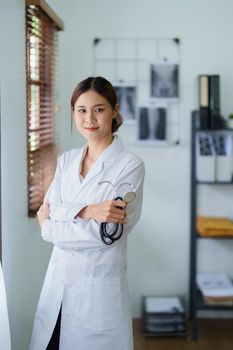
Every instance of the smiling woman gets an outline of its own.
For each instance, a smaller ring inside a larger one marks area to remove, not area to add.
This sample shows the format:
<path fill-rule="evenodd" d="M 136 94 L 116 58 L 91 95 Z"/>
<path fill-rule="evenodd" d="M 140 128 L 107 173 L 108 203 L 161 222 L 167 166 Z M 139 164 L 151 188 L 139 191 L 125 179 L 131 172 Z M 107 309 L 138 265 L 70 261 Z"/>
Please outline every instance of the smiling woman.
<path fill-rule="evenodd" d="M 127 261 L 126 256 L 127 236 L 139 220 L 142 207 L 144 175 L 144 163 L 138 156 L 126 150 L 120 138 L 116 133 L 123 120 L 120 114 L 115 91 L 111 83 L 101 77 L 90 77 L 78 84 L 74 91 L 71 101 L 72 117 L 78 130 L 88 142 L 81 150 L 76 148 L 62 154 L 59 160 L 54 179 L 48 191 L 43 205 L 38 212 L 38 219 L 41 226 L 43 239 L 54 244 L 54 248 L 42 290 L 35 319 L 30 350 L 53 349 L 68 350 L 74 349 L 93 350 L 133 350 L 132 324 L 128 293 L 126 270 Z M 111 246 L 102 239 L 101 223 L 112 226 L 121 224 L 121 233 L 118 239 L 113 239 Z M 135 191 L 135 200 L 128 201 L 126 194 Z"/>
<path fill-rule="evenodd" d="M 112 123 L 118 112 L 118 104 L 113 109 L 109 102 L 103 97 L 94 91 L 90 90 L 80 96 L 77 100 L 74 107 L 74 117 L 76 126 L 80 133 L 86 138 L 93 137 L 97 140 L 98 139 L 106 140 L 106 143 L 110 143 L 108 139 L 112 139 Z"/>
<path fill-rule="evenodd" d="M 102 100 L 102 104 L 106 104 L 111 106 L 113 111 L 116 107 L 115 115 L 112 121 L 112 132 L 116 132 L 120 126 L 123 122 L 123 118 L 119 112 L 119 106 L 117 103 L 117 98 L 116 91 L 108 81 L 102 77 L 89 77 L 83 81 L 78 84 L 73 93 L 71 100 L 71 106 L 73 113 L 75 109 L 75 105 L 79 97 L 86 92 L 92 92 L 98 94 L 98 98 Z"/>

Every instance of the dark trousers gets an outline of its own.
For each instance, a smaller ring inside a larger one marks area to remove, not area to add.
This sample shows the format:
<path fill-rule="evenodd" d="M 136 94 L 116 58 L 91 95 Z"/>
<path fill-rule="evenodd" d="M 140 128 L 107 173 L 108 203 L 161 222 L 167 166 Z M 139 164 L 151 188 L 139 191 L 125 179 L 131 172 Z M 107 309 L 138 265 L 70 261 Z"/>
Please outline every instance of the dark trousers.
<path fill-rule="evenodd" d="M 60 310 L 54 330 L 48 345 L 46 349 L 47 350 L 59 350 L 60 331 L 61 321 L 61 308 Z"/>

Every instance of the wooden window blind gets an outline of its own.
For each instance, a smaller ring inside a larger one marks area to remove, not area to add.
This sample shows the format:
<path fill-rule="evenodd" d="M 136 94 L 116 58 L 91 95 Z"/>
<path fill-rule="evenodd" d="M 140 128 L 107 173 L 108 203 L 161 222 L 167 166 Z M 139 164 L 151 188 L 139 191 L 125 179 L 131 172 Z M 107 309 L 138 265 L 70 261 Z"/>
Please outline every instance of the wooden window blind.
<path fill-rule="evenodd" d="M 58 45 L 58 30 L 63 30 L 63 23 L 48 5 L 45 1 L 37 0 L 26 1 L 26 51 L 27 81 L 27 137 L 28 179 L 28 212 L 29 216 L 34 216 L 42 203 L 44 196 L 53 177 L 56 164 L 57 152 L 55 142 L 55 115 L 56 80 L 57 51 Z"/>

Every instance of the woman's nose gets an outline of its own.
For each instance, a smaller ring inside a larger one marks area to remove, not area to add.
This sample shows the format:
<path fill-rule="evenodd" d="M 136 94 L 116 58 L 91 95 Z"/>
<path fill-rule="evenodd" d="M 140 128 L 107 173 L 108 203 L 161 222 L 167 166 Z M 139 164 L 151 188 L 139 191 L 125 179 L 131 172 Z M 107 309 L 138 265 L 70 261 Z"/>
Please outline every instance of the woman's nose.
<path fill-rule="evenodd" d="M 92 122 L 92 121 L 96 121 L 95 115 L 93 111 L 92 110 L 90 111 L 86 114 L 86 120 Z"/>

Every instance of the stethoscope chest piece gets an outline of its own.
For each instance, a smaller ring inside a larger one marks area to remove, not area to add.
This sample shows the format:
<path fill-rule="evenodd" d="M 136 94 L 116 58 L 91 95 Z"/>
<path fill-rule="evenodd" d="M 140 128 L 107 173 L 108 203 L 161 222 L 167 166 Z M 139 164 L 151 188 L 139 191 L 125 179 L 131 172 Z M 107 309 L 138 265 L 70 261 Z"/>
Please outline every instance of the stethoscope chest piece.
<path fill-rule="evenodd" d="M 123 200 L 127 203 L 129 203 L 135 200 L 136 196 L 136 193 L 132 191 L 128 192 L 127 192 L 124 197 Z"/>

